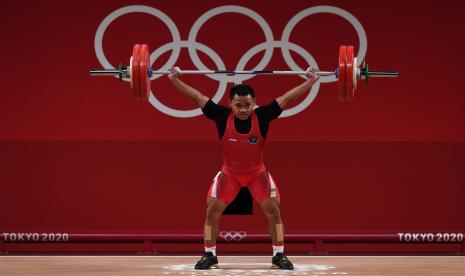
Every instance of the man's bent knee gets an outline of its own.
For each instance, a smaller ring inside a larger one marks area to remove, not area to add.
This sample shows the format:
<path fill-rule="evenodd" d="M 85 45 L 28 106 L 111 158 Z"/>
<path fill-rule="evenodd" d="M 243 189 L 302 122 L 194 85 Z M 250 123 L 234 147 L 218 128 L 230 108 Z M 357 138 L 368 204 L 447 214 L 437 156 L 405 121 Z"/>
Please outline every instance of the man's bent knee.
<path fill-rule="evenodd" d="M 220 216 L 224 210 L 227 206 L 227 204 L 221 200 L 216 198 L 209 197 L 208 200 L 207 215 L 208 217 L 213 216 Z"/>
<path fill-rule="evenodd" d="M 275 198 L 268 198 L 270 199 L 266 199 L 260 202 L 260 205 L 263 211 L 267 213 L 279 213 L 279 205 Z"/>

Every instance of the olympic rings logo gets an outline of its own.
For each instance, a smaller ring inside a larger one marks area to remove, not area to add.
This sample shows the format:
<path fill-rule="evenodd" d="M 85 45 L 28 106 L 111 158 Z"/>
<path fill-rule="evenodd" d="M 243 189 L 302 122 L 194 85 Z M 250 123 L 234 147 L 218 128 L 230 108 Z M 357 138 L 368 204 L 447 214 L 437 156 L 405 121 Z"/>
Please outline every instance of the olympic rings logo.
<path fill-rule="evenodd" d="M 198 55 L 197 51 L 203 52 L 214 62 L 218 70 L 227 70 L 222 60 L 214 50 L 202 43 L 196 41 L 197 34 L 204 23 L 214 16 L 225 13 L 236 13 L 248 16 L 258 24 L 264 33 L 266 41 L 251 48 L 240 58 L 234 70 L 243 70 L 248 62 L 261 51 L 266 51 L 263 57 L 253 70 L 264 70 L 270 61 L 275 48 L 280 48 L 283 57 L 287 65 L 291 70 L 298 71 L 305 70 L 298 66 L 291 56 L 290 51 L 297 52 L 309 65 L 318 69 L 318 64 L 310 53 L 300 46 L 289 41 L 293 29 L 302 19 L 313 14 L 326 13 L 337 15 L 343 18 L 353 26 L 357 33 L 359 40 L 359 50 L 357 54 L 358 67 L 365 58 L 367 47 L 367 38 L 364 28 L 355 16 L 340 8 L 332 6 L 316 6 L 305 9 L 296 14 L 287 24 L 282 33 L 280 41 L 275 40 L 273 33 L 269 25 L 262 16 L 252 10 L 242 6 L 230 5 L 220 6 L 207 11 L 195 21 L 189 33 L 187 40 L 182 40 L 178 29 L 173 21 L 163 12 L 152 7 L 140 5 L 131 5 L 116 10 L 109 14 L 100 24 L 95 34 L 94 45 L 96 55 L 101 65 L 106 69 L 114 69 L 104 54 L 102 43 L 104 34 L 109 25 L 117 18 L 130 13 L 144 13 L 155 16 L 165 24 L 171 33 L 172 41 L 161 46 L 153 51 L 150 56 L 151 66 L 155 60 L 167 51 L 171 51 L 170 59 L 158 70 L 167 70 L 175 65 L 179 56 L 181 48 L 187 48 L 191 59 L 198 70 L 211 70 L 204 65 Z M 297 105 L 284 111 L 280 117 L 286 117 L 294 115 L 307 108 L 314 100 L 318 92 L 320 83 L 336 82 L 335 76 L 322 76 L 319 81 L 312 88 L 304 100 Z M 254 77 L 256 75 L 205 75 L 219 82 L 218 88 L 212 99 L 215 103 L 219 102 L 226 92 L 227 83 L 233 83 L 237 84 Z M 183 110 L 174 109 L 163 104 L 151 93 L 148 101 L 160 111 L 168 115 L 181 118 L 194 117 L 202 114 L 201 109 Z M 163 75 L 154 75 L 151 79 L 156 79 Z"/>
<path fill-rule="evenodd" d="M 221 231 L 219 235 L 220 235 L 220 237 L 227 241 L 239 241 L 243 239 L 247 236 L 245 231 Z"/>

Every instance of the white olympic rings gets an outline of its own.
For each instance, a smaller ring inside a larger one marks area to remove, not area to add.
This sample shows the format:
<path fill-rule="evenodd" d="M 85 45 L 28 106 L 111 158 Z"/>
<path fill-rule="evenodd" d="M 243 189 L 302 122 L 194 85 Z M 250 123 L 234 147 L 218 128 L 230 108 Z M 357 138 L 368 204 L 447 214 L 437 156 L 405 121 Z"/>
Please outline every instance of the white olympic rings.
<path fill-rule="evenodd" d="M 219 235 L 222 238 L 226 241 L 239 241 L 245 238 L 247 235 L 245 231 L 221 231 Z"/>
<path fill-rule="evenodd" d="M 215 64 L 218 70 L 226 70 L 225 66 L 222 60 L 214 50 L 204 44 L 196 41 L 197 34 L 204 23 L 211 18 L 222 13 L 238 13 L 249 17 L 259 24 L 265 35 L 265 41 L 249 49 L 240 59 L 234 70 L 243 70 L 249 61 L 261 51 L 265 51 L 264 56 L 253 70 L 264 70 L 271 59 L 275 48 L 280 48 L 283 58 L 292 71 L 303 71 L 292 58 L 290 51 L 293 51 L 302 56 L 309 65 L 318 69 L 318 65 L 312 55 L 302 47 L 289 41 L 292 30 L 305 17 L 319 13 L 327 13 L 337 15 L 347 20 L 356 30 L 359 40 L 359 50 L 357 54 L 358 66 L 362 63 L 365 57 L 367 49 L 367 37 L 363 27 L 356 17 L 341 8 L 330 6 L 317 6 L 305 9 L 296 14 L 287 24 L 282 34 L 280 42 L 275 40 L 271 29 L 266 20 L 253 10 L 241 6 L 229 5 L 214 8 L 206 12 L 196 20 L 189 33 L 187 40 L 181 40 L 180 34 L 174 22 L 163 12 L 152 7 L 140 5 L 133 5 L 118 9 L 109 14 L 101 23 L 97 29 L 94 41 L 95 52 L 100 63 L 106 69 L 114 69 L 104 54 L 102 43 L 105 31 L 114 20 L 126 14 L 138 12 L 153 15 L 162 21 L 168 28 L 171 33 L 172 41 L 157 48 L 150 54 L 151 66 L 156 59 L 168 51 L 172 51 L 168 61 L 158 70 L 165 71 L 174 66 L 179 56 L 181 48 L 187 48 L 191 59 L 198 70 L 210 70 L 200 60 L 197 51 L 205 53 Z M 320 81 L 315 84 L 302 102 L 295 106 L 283 111 L 280 117 L 286 117 L 294 115 L 307 108 L 314 100 L 318 92 L 320 83 L 336 82 L 335 76 L 321 76 Z M 230 75 L 215 74 L 206 76 L 219 82 L 218 88 L 212 99 L 215 103 L 219 102 L 224 95 L 228 83 L 240 83 L 256 75 Z M 203 113 L 200 108 L 189 110 L 181 110 L 170 108 L 162 103 L 151 93 L 148 101 L 160 111 L 170 116 L 184 118 L 197 116 Z M 151 79 L 155 79 L 163 75 L 154 75 Z"/>

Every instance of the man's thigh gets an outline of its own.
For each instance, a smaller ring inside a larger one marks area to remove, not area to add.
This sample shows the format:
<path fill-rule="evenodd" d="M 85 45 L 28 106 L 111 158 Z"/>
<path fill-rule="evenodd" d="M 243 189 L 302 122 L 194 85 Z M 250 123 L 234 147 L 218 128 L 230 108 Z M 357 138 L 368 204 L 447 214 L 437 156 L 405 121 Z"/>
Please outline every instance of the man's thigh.
<path fill-rule="evenodd" d="M 226 205 L 230 204 L 233 199 L 235 198 L 241 187 L 239 180 L 232 176 L 227 175 L 220 171 L 217 174 L 213 180 L 209 190 L 207 196 L 208 197 L 216 198 L 222 200 Z"/>

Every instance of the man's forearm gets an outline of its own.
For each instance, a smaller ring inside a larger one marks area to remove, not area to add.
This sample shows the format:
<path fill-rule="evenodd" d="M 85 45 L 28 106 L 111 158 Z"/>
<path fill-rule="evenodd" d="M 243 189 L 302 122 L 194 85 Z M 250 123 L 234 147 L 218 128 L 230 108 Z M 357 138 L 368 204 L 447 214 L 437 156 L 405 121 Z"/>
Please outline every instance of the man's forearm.
<path fill-rule="evenodd" d="M 193 100 L 202 108 L 208 100 L 208 98 L 194 88 L 188 85 L 182 81 L 178 78 L 174 78 L 170 80 L 176 88 L 185 96 Z"/>
<path fill-rule="evenodd" d="M 312 80 L 308 80 L 306 81 L 300 85 L 292 89 L 285 93 L 285 96 L 289 99 L 287 100 L 292 101 L 300 97 L 310 89 L 312 89 L 311 88 L 315 82 Z"/>
<path fill-rule="evenodd" d="M 313 85 L 316 81 L 311 79 L 309 79 L 300 85 L 291 89 L 281 96 L 276 99 L 281 108 L 284 108 L 287 104 L 296 99 L 297 99 L 310 90 Z"/>

